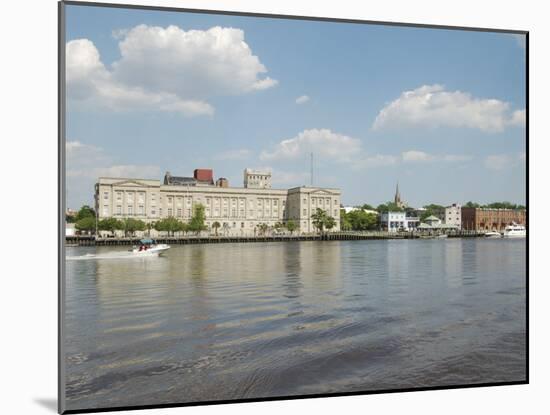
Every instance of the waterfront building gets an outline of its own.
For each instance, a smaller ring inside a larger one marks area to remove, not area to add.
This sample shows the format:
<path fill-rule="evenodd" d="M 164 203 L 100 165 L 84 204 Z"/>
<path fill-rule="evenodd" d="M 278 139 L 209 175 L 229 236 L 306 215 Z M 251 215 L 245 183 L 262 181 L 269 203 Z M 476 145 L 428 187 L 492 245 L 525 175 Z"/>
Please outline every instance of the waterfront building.
<path fill-rule="evenodd" d="M 318 207 L 324 210 L 335 219 L 336 225 L 331 231 L 340 231 L 340 201 L 341 193 L 339 189 L 301 186 L 289 189 L 271 189 L 271 173 L 245 169 L 245 188 L 217 186 L 213 180 L 213 174 L 205 169 L 196 169 L 193 177 L 173 176 L 167 172 L 162 183 L 158 180 L 105 177 L 100 177 L 95 186 L 95 206 L 100 220 L 108 217 L 123 218 L 132 217 L 150 223 L 171 216 L 186 222 L 191 219 L 195 205 L 202 204 L 205 208 L 206 224 L 209 228 L 215 221 L 220 223 L 222 232 L 235 235 L 253 235 L 258 224 L 264 223 L 271 227 L 278 222 L 294 221 L 300 232 L 306 233 L 315 232 L 311 217 Z"/>
<path fill-rule="evenodd" d="M 463 207 L 461 211 L 462 229 L 466 230 L 485 231 L 495 230 L 496 231 L 503 231 L 507 225 L 516 224 L 526 225 L 526 211 L 523 209 L 505 209 Z"/>
<path fill-rule="evenodd" d="M 228 179 L 221 177 L 216 180 L 216 186 L 219 187 L 225 188 L 229 187 L 229 183 Z"/>
<path fill-rule="evenodd" d="M 461 228 L 462 224 L 461 206 L 458 204 L 453 204 L 445 208 L 445 215 L 444 220 L 445 224 L 455 226 L 459 229 Z"/>
<path fill-rule="evenodd" d="M 404 211 L 393 211 L 385 212 L 380 215 L 380 222 L 382 230 L 385 230 L 389 232 L 396 232 L 400 230 L 405 231 L 410 231 L 415 230 L 420 223 L 419 217 L 415 216 L 410 216 L 410 214 Z"/>
<path fill-rule="evenodd" d="M 441 225 L 442 222 L 441 219 L 433 215 L 431 215 L 424 219 L 424 223 L 425 223 L 432 227 Z"/>
<path fill-rule="evenodd" d="M 266 170 L 255 170 L 246 168 L 244 171 L 244 188 L 267 189 L 271 189 L 271 172 Z"/>

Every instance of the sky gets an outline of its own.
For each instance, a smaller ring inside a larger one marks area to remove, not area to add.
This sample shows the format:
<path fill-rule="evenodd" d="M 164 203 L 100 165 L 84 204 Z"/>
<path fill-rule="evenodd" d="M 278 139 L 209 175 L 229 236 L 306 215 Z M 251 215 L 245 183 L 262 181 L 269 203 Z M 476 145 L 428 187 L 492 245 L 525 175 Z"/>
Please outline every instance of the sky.
<path fill-rule="evenodd" d="M 398 181 L 402 199 L 416 208 L 431 203 L 446 205 L 453 203 L 507 201 L 524 204 L 526 199 L 525 36 L 514 34 L 202 14 L 68 5 L 66 15 L 66 88 L 67 96 L 66 139 L 67 206 L 74 209 L 93 202 L 94 184 L 100 176 L 160 179 L 167 170 L 173 175 L 192 176 L 194 168 L 213 168 L 215 177 L 228 177 L 231 186 L 242 187 L 244 168 L 270 169 L 274 188 L 288 188 L 311 184 L 309 154 L 313 153 L 313 186 L 341 188 L 343 205 L 379 204 L 392 199 Z"/>

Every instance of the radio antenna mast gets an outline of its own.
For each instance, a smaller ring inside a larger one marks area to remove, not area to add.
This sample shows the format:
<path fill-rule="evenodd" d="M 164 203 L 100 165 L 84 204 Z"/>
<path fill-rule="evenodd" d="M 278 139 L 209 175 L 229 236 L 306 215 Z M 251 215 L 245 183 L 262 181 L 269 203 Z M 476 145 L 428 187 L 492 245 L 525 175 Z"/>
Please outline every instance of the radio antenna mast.
<path fill-rule="evenodd" d="M 314 181 L 313 178 L 313 152 L 311 152 L 310 155 L 310 179 L 311 183 L 310 184 L 312 188 L 313 186 Z"/>

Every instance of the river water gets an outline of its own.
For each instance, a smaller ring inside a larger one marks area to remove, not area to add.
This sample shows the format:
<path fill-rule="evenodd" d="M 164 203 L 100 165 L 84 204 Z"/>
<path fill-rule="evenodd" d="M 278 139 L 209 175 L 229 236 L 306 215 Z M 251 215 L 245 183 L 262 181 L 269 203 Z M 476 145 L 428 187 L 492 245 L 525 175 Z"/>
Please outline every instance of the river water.
<path fill-rule="evenodd" d="M 496 382 L 523 381 L 526 376 L 526 247 L 525 240 L 470 239 L 248 243 L 174 246 L 164 257 L 135 259 L 94 259 L 67 261 L 65 331 L 67 409 L 79 409 L 250 398 Z M 67 257 L 110 253 L 124 248 L 100 247 L 67 248 Z"/>

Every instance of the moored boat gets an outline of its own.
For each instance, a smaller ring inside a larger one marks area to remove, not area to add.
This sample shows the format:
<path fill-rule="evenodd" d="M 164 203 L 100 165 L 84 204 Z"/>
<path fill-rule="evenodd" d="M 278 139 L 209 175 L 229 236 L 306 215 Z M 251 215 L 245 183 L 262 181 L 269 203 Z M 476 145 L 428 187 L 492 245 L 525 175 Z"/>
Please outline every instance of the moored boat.
<path fill-rule="evenodd" d="M 517 238 L 526 237 L 526 230 L 525 226 L 516 224 L 516 223 L 511 224 L 513 225 L 509 225 L 505 228 L 503 236 L 506 238 Z"/>
<path fill-rule="evenodd" d="M 483 235 L 487 238 L 501 238 L 502 236 L 503 235 L 499 232 L 495 231 L 490 231 L 488 232 L 487 232 Z"/>

